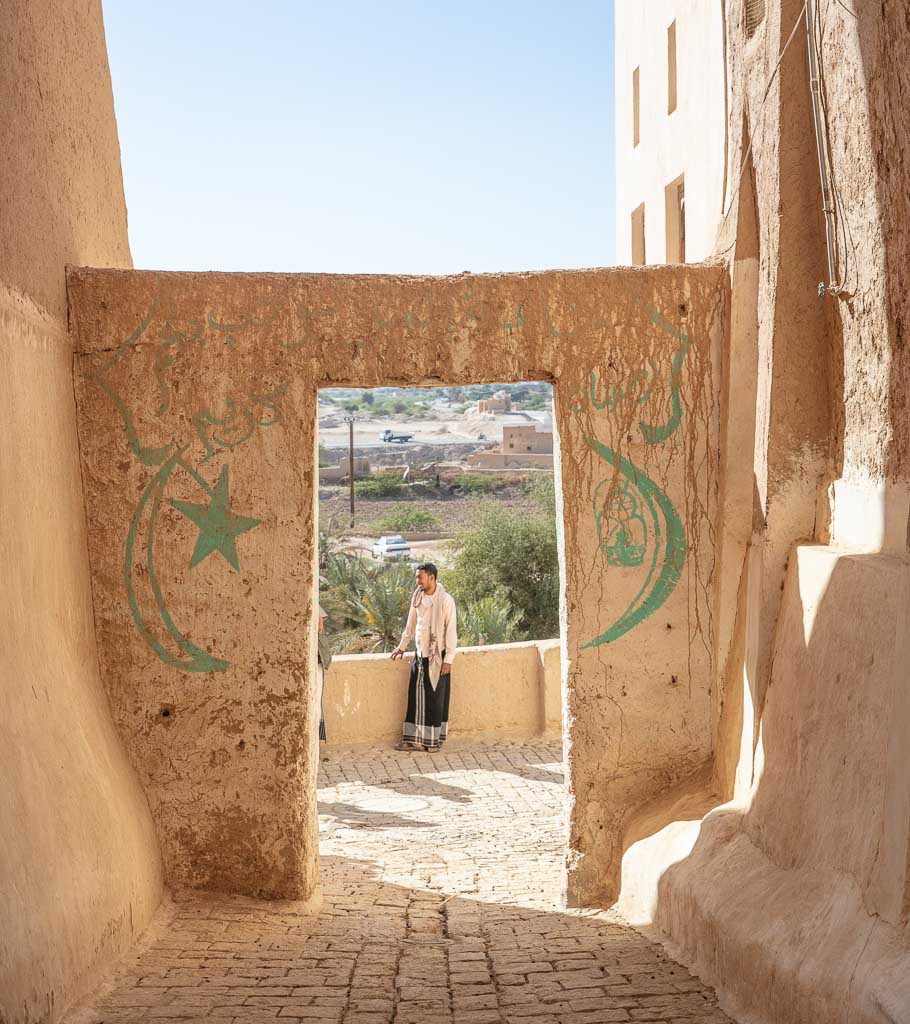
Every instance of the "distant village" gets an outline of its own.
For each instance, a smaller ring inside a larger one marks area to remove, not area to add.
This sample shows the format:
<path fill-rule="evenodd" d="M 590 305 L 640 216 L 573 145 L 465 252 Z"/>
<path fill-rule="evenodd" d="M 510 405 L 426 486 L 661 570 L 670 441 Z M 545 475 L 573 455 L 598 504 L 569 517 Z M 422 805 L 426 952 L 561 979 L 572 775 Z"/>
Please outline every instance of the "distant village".
<path fill-rule="evenodd" d="M 517 400 L 514 391 L 527 397 L 526 386 L 504 387 L 467 402 L 463 400 L 468 389 L 440 389 L 438 397 L 432 392 L 417 393 L 424 397 L 414 400 L 412 390 L 402 399 L 365 399 L 366 392 L 324 393 L 320 396 L 320 456 L 319 479 L 321 485 L 337 485 L 349 481 L 352 460 L 354 479 L 364 479 L 379 469 L 385 472 L 398 468 L 410 476 L 420 472 L 445 473 L 446 477 L 465 472 L 513 476 L 518 471 L 552 473 L 554 447 L 551 398 L 548 385 L 532 385 L 535 389 L 525 401 Z"/>

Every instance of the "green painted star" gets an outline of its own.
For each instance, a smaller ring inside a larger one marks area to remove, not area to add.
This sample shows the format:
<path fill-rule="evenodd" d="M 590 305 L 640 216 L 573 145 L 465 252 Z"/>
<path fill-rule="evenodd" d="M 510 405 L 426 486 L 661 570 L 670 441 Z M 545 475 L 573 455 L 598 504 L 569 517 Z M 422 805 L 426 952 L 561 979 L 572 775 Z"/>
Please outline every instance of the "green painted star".
<path fill-rule="evenodd" d="M 219 551 L 235 571 L 240 571 L 235 538 L 257 526 L 261 520 L 237 515 L 230 510 L 228 471 L 229 467 L 225 465 L 222 469 L 219 479 L 213 491 L 211 503 L 207 506 L 185 501 L 171 500 L 170 504 L 196 524 L 199 528 L 199 533 L 191 560 L 192 568 L 214 551 Z"/>

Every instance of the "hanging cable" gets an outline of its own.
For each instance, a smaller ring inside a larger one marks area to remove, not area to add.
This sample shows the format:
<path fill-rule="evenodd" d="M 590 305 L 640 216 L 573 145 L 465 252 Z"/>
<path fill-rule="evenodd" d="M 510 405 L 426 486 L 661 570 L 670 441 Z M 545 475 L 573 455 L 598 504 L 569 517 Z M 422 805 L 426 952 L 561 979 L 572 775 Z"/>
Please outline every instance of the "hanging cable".
<path fill-rule="evenodd" d="M 780 69 L 783 60 L 793 40 L 807 10 L 809 0 L 805 1 L 795 21 L 792 29 L 779 55 L 776 63 L 768 79 L 755 117 L 756 127 L 760 124 L 760 119 L 773 83 Z M 717 236 L 719 240 L 741 188 L 744 173 L 749 161 L 755 141 L 755 133 L 750 131 L 750 141 L 746 152 L 742 158 L 736 186 L 725 214 L 718 229 Z M 720 256 L 729 251 L 735 246 L 735 240 L 729 247 L 716 255 Z"/>
<path fill-rule="evenodd" d="M 816 35 L 816 13 L 815 0 L 807 0 L 804 6 L 807 36 L 810 91 L 822 196 L 822 207 L 824 215 L 828 270 L 828 283 L 820 282 L 819 295 L 830 294 L 837 295 L 843 291 L 843 282 L 838 280 L 836 265 L 836 232 L 835 205 L 828 173 L 826 121 L 823 114 Z"/>
<path fill-rule="evenodd" d="M 838 231 L 837 237 L 836 265 L 839 269 L 840 289 L 837 294 L 842 295 L 848 293 L 850 280 L 851 254 L 855 257 L 855 247 L 845 207 L 838 184 L 831 144 L 831 131 L 827 98 L 828 92 L 825 71 L 825 62 L 823 20 L 823 13 L 820 5 L 816 4 L 816 23 L 818 64 L 821 107 L 823 117 L 825 140 L 825 156 L 827 161 L 831 191 Z M 840 0 L 835 0 L 847 14 L 856 17 Z M 826 0 L 824 17 L 828 19 L 830 0 Z"/>

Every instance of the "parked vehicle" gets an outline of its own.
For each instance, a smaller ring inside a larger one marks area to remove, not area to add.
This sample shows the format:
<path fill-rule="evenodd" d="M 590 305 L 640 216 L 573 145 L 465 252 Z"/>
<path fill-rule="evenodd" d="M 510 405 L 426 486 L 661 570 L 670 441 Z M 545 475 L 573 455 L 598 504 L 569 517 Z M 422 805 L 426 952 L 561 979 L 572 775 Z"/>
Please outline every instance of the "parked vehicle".
<path fill-rule="evenodd" d="M 373 559 L 404 559 L 410 557 L 411 551 L 409 544 L 399 535 L 384 535 L 375 543 L 371 547 L 371 554 Z"/>
<path fill-rule="evenodd" d="M 379 436 L 381 440 L 386 443 L 404 443 L 410 440 L 414 437 L 414 433 L 396 433 L 389 429 L 384 429 Z"/>

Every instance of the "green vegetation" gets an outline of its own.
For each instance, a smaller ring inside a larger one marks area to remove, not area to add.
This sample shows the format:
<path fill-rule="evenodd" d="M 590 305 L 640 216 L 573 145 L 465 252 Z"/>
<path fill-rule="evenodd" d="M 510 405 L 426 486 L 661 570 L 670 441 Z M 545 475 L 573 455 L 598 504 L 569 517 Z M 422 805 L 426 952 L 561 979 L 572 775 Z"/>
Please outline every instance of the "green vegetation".
<path fill-rule="evenodd" d="M 478 527 L 463 534 L 459 539 L 455 564 L 446 574 L 446 586 L 467 611 L 481 596 L 500 593 L 519 617 L 518 623 L 525 636 L 532 639 L 547 639 L 559 636 L 559 579 L 555 517 L 551 514 L 515 515 L 492 504 L 484 510 Z"/>
<path fill-rule="evenodd" d="M 458 619 L 459 643 L 463 646 L 475 646 L 508 643 L 525 639 L 525 634 L 520 625 L 521 612 L 513 609 L 508 596 L 502 589 L 494 594 L 470 601 L 458 611 Z"/>
<path fill-rule="evenodd" d="M 506 643 L 527 639 L 548 639 L 559 635 L 559 577 L 556 548 L 556 525 L 552 505 L 552 478 L 538 477 L 529 483 L 541 512 L 517 515 L 488 502 L 483 508 L 478 526 L 460 534 L 453 565 L 440 573 L 443 584 L 453 595 L 458 605 L 460 642 L 465 645 Z M 413 567 L 402 562 L 375 564 L 353 553 L 338 551 L 331 523 L 320 534 L 320 602 L 329 614 L 328 628 L 334 650 L 348 653 L 390 651 L 396 644 L 404 625 L 413 588 Z M 403 503 L 392 507 L 402 514 L 423 511 Z M 400 532 L 411 527 L 396 524 L 382 529 Z"/>
<path fill-rule="evenodd" d="M 551 407 L 551 397 L 540 392 L 533 392 L 525 399 L 520 402 L 521 409 L 524 411 L 538 411 L 549 410 Z"/>
<path fill-rule="evenodd" d="M 357 555 L 328 549 L 321 570 L 320 603 L 329 616 L 327 625 L 333 650 L 342 653 L 389 652 L 396 646 L 406 621 L 413 585 L 413 571 L 408 564 L 390 563 L 374 567 Z"/>
<path fill-rule="evenodd" d="M 415 389 L 383 389 L 367 390 L 343 389 L 332 392 L 327 396 L 344 411 L 380 419 L 386 417 L 403 417 L 420 418 L 426 415 L 431 401 L 426 392 Z"/>
<path fill-rule="evenodd" d="M 555 479 L 553 475 L 541 473 L 529 476 L 523 482 L 524 491 L 530 496 L 541 511 L 546 514 L 555 517 L 556 512 L 555 491 Z"/>
<path fill-rule="evenodd" d="M 362 480 L 356 480 L 354 484 L 355 496 L 367 498 L 380 498 L 397 497 L 404 491 L 405 485 L 398 473 L 378 473 Z"/>
<path fill-rule="evenodd" d="M 432 513 L 414 504 L 406 503 L 397 503 L 392 505 L 387 513 L 374 524 L 374 532 L 378 533 L 405 532 L 422 532 L 436 529 L 439 524 L 438 518 Z"/>
<path fill-rule="evenodd" d="M 472 473 L 465 473 L 453 481 L 452 485 L 453 489 L 465 495 L 489 494 L 495 491 L 501 490 L 507 485 L 505 481 L 492 474 Z"/>

